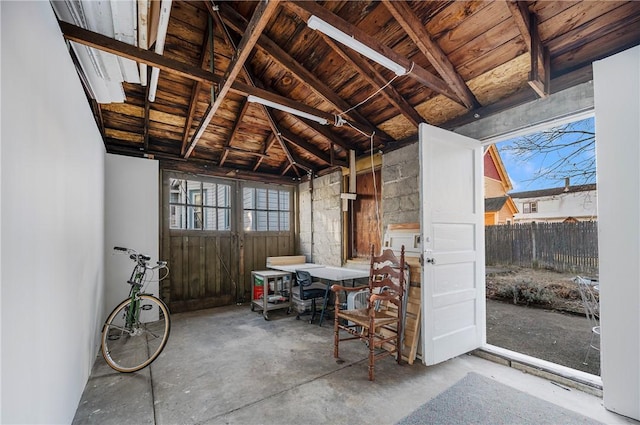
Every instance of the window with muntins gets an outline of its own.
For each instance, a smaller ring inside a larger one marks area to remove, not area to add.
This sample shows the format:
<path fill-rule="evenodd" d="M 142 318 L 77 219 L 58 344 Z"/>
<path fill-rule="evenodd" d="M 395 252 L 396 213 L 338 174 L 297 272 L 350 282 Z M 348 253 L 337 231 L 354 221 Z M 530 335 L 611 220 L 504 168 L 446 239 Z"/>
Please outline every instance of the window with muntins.
<path fill-rule="evenodd" d="M 231 226 L 231 193 L 230 186 L 226 184 L 171 178 L 170 183 L 170 229 L 195 230 L 216 230 L 229 231 Z"/>
<path fill-rule="evenodd" d="M 276 189 L 254 188 L 245 187 L 243 190 L 243 227 L 245 231 L 289 231 L 291 226 L 290 222 L 291 218 L 291 194 L 290 190 L 282 189 Z"/>
<path fill-rule="evenodd" d="M 536 213 L 537 211 L 537 202 L 527 202 L 523 203 L 523 213 Z"/>

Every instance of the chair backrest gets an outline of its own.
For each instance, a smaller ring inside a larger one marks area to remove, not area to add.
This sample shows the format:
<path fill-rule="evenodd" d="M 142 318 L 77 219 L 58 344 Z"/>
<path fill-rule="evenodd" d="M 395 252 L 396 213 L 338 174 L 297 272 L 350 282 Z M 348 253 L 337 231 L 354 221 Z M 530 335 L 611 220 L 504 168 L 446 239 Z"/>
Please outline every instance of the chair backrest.
<path fill-rule="evenodd" d="M 577 276 L 574 280 L 578 287 L 579 292 L 581 296 L 583 307 L 585 310 L 585 314 L 594 327 L 595 326 L 599 325 L 599 299 L 596 295 L 593 283 L 590 279 Z"/>
<path fill-rule="evenodd" d="M 379 256 L 374 256 L 374 247 L 372 244 L 371 251 L 369 286 L 369 290 L 371 294 L 378 293 L 385 293 L 389 295 L 388 301 L 396 305 L 399 309 L 403 309 L 403 299 L 406 291 L 405 270 L 405 257 L 404 244 L 401 248 L 400 258 L 398 259 L 393 250 L 389 249 L 384 250 Z M 375 306 L 370 305 L 369 308 L 375 308 Z"/>
<path fill-rule="evenodd" d="M 311 285 L 312 283 L 312 278 L 311 274 L 307 271 L 303 270 L 297 270 L 295 271 L 297 283 L 302 287 L 307 287 Z"/>

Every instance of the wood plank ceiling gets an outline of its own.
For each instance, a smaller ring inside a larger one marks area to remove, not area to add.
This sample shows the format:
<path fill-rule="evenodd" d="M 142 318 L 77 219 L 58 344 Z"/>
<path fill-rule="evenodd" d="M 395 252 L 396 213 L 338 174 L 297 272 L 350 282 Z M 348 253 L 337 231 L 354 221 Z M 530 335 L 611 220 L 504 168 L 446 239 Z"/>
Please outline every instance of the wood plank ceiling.
<path fill-rule="evenodd" d="M 161 159 L 163 167 L 229 177 L 287 183 L 308 175 L 347 165 L 350 149 L 358 155 L 391 149 L 415 140 L 419 122 L 450 128 L 592 79 L 591 62 L 640 44 L 640 1 L 359 1 L 289 2 L 272 0 L 268 2 L 228 1 L 173 1 L 162 55 L 62 22 L 60 27 L 66 39 L 161 69 L 154 102 L 148 101 L 148 84 L 123 83 L 125 103 L 97 103 L 88 95 L 108 152 Z M 409 70 L 400 76 L 306 24 L 313 14 Z M 329 120 L 328 126 L 247 100 L 249 94 Z"/>

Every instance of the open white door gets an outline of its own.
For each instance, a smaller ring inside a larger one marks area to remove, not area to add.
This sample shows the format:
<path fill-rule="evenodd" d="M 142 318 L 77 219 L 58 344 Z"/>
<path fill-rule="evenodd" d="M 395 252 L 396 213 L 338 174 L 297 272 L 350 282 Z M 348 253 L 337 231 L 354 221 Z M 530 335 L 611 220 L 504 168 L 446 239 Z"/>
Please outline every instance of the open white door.
<path fill-rule="evenodd" d="M 433 365 L 482 346 L 486 340 L 485 324 L 485 309 L 483 194 L 483 175 L 482 148 L 479 141 L 426 124 L 421 124 L 419 130 L 421 177 L 421 216 L 424 265 L 422 274 L 423 318 L 423 362 L 427 365 Z"/>

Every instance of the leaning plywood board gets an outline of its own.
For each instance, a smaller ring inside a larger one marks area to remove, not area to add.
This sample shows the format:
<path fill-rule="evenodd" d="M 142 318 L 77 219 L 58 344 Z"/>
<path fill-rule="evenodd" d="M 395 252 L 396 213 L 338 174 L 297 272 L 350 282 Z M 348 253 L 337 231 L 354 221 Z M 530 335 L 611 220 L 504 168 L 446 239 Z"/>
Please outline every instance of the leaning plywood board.
<path fill-rule="evenodd" d="M 415 360 L 416 356 L 420 331 L 420 319 L 421 307 L 420 305 L 421 295 L 419 287 L 409 287 L 406 311 L 406 318 L 404 328 L 403 358 L 408 364 L 412 364 Z M 380 331 L 381 334 L 388 337 L 396 333 L 395 329 L 389 328 L 382 328 Z M 392 344 L 383 344 L 382 348 L 389 349 L 393 348 Z M 389 310 L 397 310 L 394 304 L 389 304 Z"/>

